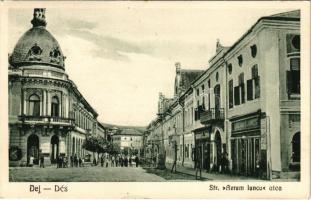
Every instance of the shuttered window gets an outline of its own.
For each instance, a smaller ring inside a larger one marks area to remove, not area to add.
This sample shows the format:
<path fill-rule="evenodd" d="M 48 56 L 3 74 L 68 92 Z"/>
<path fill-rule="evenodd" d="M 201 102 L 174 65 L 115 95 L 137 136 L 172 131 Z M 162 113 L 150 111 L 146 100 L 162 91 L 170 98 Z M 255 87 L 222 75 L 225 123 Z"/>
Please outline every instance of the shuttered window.
<path fill-rule="evenodd" d="M 290 61 L 290 71 L 287 71 L 287 88 L 288 94 L 290 97 L 290 94 L 300 94 L 300 58 L 291 58 Z"/>
<path fill-rule="evenodd" d="M 233 106 L 233 80 L 230 80 L 229 83 L 229 108 L 232 108 Z"/>

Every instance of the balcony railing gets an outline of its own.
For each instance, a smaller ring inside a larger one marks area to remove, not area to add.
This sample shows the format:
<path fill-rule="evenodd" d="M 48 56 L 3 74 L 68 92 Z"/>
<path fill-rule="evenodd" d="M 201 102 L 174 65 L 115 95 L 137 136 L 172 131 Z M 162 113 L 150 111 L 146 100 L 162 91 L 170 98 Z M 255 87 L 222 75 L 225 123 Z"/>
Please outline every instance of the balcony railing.
<path fill-rule="evenodd" d="M 224 109 L 222 108 L 217 109 L 213 108 L 211 109 L 210 109 L 201 113 L 200 114 L 200 122 L 203 124 L 210 123 L 214 121 L 223 121 L 224 119 Z"/>
<path fill-rule="evenodd" d="M 19 116 L 19 120 L 24 121 L 22 122 L 35 123 L 59 124 L 63 124 L 73 126 L 74 124 L 74 119 L 70 118 L 61 117 L 47 116 L 30 116 L 22 115 L 24 116 Z"/>

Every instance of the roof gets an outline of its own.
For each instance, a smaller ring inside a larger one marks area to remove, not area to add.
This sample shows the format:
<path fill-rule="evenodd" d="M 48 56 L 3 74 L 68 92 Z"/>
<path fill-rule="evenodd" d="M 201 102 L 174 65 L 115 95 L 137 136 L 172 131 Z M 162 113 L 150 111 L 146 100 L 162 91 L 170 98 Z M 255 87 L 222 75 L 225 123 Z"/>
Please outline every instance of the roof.
<path fill-rule="evenodd" d="M 290 11 L 276 14 L 272 15 L 269 16 L 271 17 L 279 17 L 294 18 L 300 18 L 300 10 L 292 10 L 294 11 Z"/>
<path fill-rule="evenodd" d="M 136 135 L 139 136 L 137 135 L 142 136 L 143 134 L 143 132 L 141 132 L 135 129 L 124 129 L 117 131 L 117 133 L 113 135 L 134 135 L 132 136 Z"/>
<path fill-rule="evenodd" d="M 261 21 L 265 19 L 270 20 L 290 21 L 300 21 L 300 10 L 295 10 L 293 11 L 285 12 L 272 15 L 268 16 L 266 16 L 259 18 L 255 24 L 245 33 L 227 50 L 224 56 L 225 56 L 235 48 L 246 36 L 253 32 L 253 30 L 257 24 Z"/>
<path fill-rule="evenodd" d="M 34 13 L 34 18 L 31 22 L 33 23 L 33 27 L 27 31 L 21 36 L 16 45 L 11 56 L 9 57 L 9 61 L 12 66 L 17 67 L 23 65 L 32 65 L 36 64 L 43 65 L 47 65 L 64 69 L 64 62 L 65 58 L 59 44 L 49 31 L 47 31 L 45 27 L 46 23 L 44 14 L 39 17 Z M 39 11 L 36 8 L 35 13 Z"/>

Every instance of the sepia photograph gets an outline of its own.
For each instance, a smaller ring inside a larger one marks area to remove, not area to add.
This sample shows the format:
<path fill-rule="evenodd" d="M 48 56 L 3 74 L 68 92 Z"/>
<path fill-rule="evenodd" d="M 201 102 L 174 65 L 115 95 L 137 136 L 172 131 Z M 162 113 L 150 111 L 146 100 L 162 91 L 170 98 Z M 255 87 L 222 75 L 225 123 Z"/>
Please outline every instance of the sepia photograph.
<path fill-rule="evenodd" d="M 308 2 L 200 2 L 181 1 L 153 2 L 149 1 L 59 2 L 0 2 L 0 92 L 3 99 L 0 104 L 1 132 L 0 197 L 63 198 L 189 198 L 305 198 L 310 195 L 310 123 L 310 34 Z"/>
<path fill-rule="evenodd" d="M 8 44 L 9 162 L 9 182 L 148 182 L 177 181 L 300 181 L 301 142 L 300 73 L 300 9 L 254 9 L 250 12 L 241 13 L 239 9 L 231 9 L 227 12 L 199 8 L 169 7 L 160 10 L 155 7 L 141 8 L 129 6 L 113 11 L 106 9 L 76 9 L 16 8 L 8 10 L 9 37 Z M 222 23 L 214 23 L 218 18 L 225 19 Z"/>

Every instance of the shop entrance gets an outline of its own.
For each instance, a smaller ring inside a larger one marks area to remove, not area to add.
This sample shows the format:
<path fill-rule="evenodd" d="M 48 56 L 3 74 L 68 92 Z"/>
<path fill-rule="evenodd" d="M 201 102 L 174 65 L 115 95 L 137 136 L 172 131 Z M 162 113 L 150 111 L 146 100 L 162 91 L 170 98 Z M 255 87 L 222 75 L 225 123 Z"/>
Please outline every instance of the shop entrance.
<path fill-rule="evenodd" d="M 37 135 L 33 134 L 29 136 L 27 140 L 27 163 L 29 166 L 30 160 L 34 159 L 33 160 L 31 164 L 36 164 L 36 166 L 39 162 L 39 139 Z M 33 159 L 30 159 L 31 158 Z"/>
<path fill-rule="evenodd" d="M 253 176 L 258 175 L 259 166 L 260 162 L 260 137 L 248 137 L 246 138 L 237 138 L 232 140 L 231 143 L 232 167 L 233 171 L 234 172 L 239 174 Z"/>

